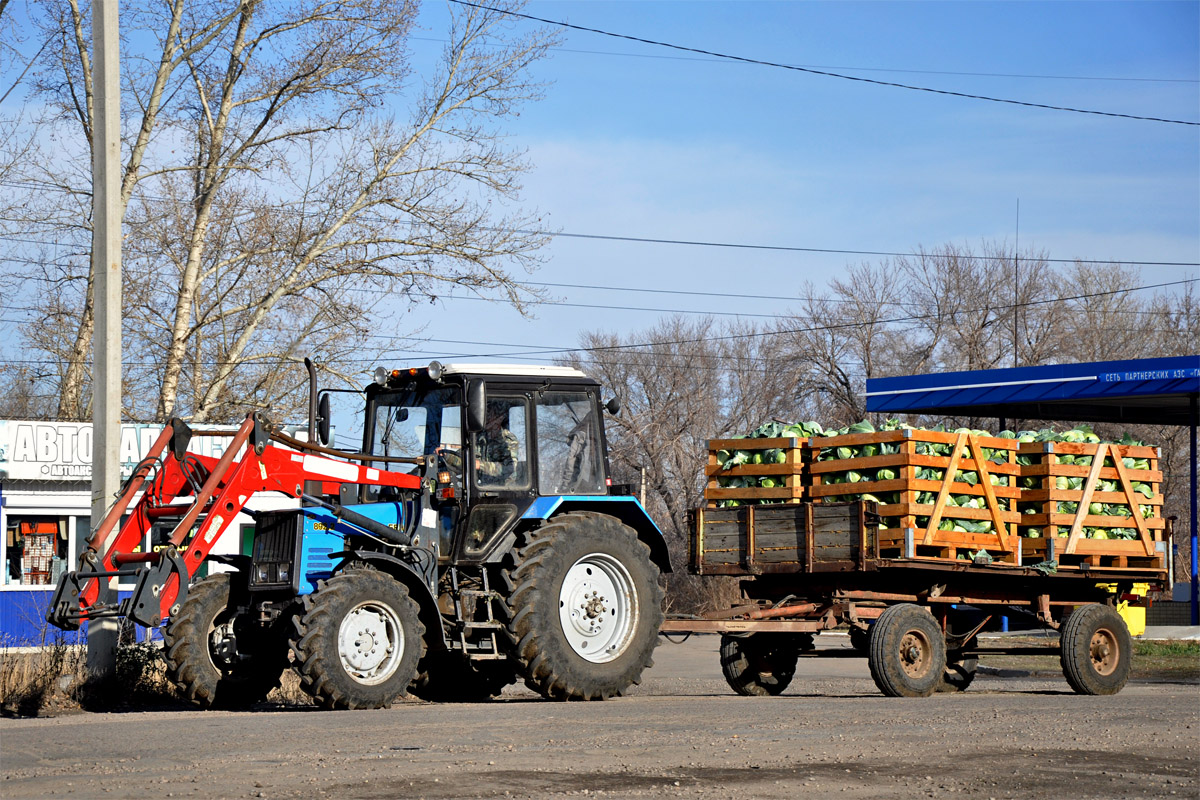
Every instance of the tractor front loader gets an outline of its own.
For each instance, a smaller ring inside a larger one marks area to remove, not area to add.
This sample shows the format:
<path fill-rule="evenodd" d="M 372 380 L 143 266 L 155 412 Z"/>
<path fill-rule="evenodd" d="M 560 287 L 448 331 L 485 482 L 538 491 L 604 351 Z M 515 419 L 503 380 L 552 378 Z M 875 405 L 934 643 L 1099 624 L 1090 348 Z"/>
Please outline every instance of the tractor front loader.
<path fill-rule="evenodd" d="M 117 499 L 88 541 L 77 571 L 63 575 L 52 598 L 47 620 L 62 629 L 77 629 L 82 621 L 110 617 L 127 618 L 146 627 L 157 627 L 166 619 L 167 660 L 172 677 L 190 699 L 202 706 L 242 706 L 264 699 L 288 663 L 289 632 L 281 623 L 289 622 L 295 596 L 268 592 L 249 614 L 250 582 L 291 584 L 289 575 L 262 563 L 255 575 L 246 557 L 211 556 L 213 560 L 239 569 L 191 582 L 222 533 L 242 511 L 256 517 L 260 525 L 271 516 L 248 511 L 245 505 L 257 493 L 274 492 L 303 500 L 311 510 L 332 517 L 362 535 L 386 542 L 400 563 L 421 565 L 421 539 L 415 509 L 420 489 L 418 476 L 323 457 L 323 449 L 284 435 L 259 414 L 249 415 L 236 432 L 193 431 L 180 419 L 171 420 L 122 487 Z M 397 501 L 376 507 L 377 520 L 344 507 L 338 500 L 348 484 L 391 490 Z M 232 436 L 220 459 L 187 452 L 192 436 Z M 118 602 L 100 600 L 101 583 L 119 579 L 135 582 L 132 595 Z M 148 548 L 152 528 L 170 528 L 165 545 Z M 430 569 L 412 566 L 413 582 L 430 583 Z M 385 459 L 412 464 L 423 458 Z M 367 620 L 369 612 L 358 611 L 358 620 Z"/>

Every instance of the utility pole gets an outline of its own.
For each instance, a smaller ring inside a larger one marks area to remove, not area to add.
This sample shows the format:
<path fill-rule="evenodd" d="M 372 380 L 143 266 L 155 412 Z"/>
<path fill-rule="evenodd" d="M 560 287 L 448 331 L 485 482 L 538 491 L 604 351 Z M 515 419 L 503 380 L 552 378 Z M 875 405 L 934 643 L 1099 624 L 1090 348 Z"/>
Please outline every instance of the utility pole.
<path fill-rule="evenodd" d="M 92 264 L 94 276 L 93 393 L 93 447 L 91 524 L 93 528 L 103 520 L 109 503 L 120 487 L 119 457 L 121 397 L 121 273 L 120 136 L 118 0 L 94 0 L 92 11 L 94 98 L 93 141 L 93 235 Z M 115 673 L 118 626 L 115 619 L 90 620 L 87 635 L 87 666 L 92 679 L 106 679 Z M 100 581 L 99 602 L 113 603 L 116 599 L 116 578 Z M 106 563 L 100 569 L 112 569 Z"/>
<path fill-rule="evenodd" d="M 1018 197 L 1016 208 L 1016 225 L 1014 259 L 1014 294 L 1013 317 L 1013 367 L 1019 367 L 1019 312 L 1020 304 L 1019 281 L 1019 224 L 1020 202 Z"/>

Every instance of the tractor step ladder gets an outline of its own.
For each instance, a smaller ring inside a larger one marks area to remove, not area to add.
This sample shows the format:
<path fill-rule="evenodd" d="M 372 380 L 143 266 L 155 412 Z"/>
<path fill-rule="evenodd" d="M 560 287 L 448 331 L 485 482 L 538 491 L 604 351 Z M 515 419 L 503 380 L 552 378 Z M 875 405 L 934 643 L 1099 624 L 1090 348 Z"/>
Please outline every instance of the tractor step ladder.
<path fill-rule="evenodd" d="M 486 568 L 482 573 L 483 589 L 457 589 L 457 576 L 454 580 L 459 617 L 462 622 L 459 632 L 459 642 L 463 651 L 471 661 L 503 660 L 508 656 L 501 651 L 496 634 L 505 628 L 504 624 L 496 619 L 492 602 L 500 600 L 500 594 L 489 587 Z M 484 639 L 476 644 L 484 646 L 478 650 L 468 649 L 467 635 L 476 631 L 486 632 Z M 475 619 L 483 602 L 484 619 Z"/>

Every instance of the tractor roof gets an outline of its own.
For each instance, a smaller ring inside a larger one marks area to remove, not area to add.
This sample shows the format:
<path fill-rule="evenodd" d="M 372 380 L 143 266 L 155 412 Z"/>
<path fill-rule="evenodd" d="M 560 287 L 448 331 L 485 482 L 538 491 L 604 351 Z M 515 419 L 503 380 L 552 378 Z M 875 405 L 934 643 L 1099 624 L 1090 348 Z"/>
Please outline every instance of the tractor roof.
<path fill-rule="evenodd" d="M 503 363 L 448 363 L 442 365 L 443 375 L 460 374 L 489 375 L 509 377 L 554 377 L 587 378 L 586 374 L 577 369 L 569 367 L 546 365 L 530 365 Z"/>

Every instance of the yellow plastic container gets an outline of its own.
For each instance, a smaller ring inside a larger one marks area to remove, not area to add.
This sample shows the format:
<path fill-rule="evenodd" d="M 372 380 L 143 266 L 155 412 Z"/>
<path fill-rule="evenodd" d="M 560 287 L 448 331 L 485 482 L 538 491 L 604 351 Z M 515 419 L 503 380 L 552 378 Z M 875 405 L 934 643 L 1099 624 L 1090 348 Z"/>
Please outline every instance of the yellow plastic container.
<path fill-rule="evenodd" d="M 1144 606 L 1131 606 L 1129 602 L 1122 600 L 1117 603 L 1116 609 L 1125 622 L 1131 636 L 1143 636 L 1146 628 L 1146 610 Z M 1130 593 L 1139 596 L 1143 597 L 1148 593 L 1149 583 L 1134 583 Z M 1098 587 L 1114 593 L 1118 590 L 1116 584 L 1099 584 Z"/>

